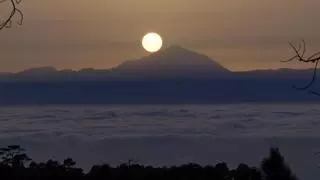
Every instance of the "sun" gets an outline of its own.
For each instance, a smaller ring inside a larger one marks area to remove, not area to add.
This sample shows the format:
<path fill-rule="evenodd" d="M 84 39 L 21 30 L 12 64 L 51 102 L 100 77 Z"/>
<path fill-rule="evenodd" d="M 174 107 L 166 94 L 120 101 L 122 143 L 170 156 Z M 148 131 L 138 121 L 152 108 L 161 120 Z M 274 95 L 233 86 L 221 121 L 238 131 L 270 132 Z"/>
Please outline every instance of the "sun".
<path fill-rule="evenodd" d="M 142 39 L 142 45 L 145 50 L 152 53 L 155 52 L 159 51 L 161 49 L 163 42 L 163 41 L 160 35 L 156 33 L 152 32 L 145 34 L 144 37 Z"/>

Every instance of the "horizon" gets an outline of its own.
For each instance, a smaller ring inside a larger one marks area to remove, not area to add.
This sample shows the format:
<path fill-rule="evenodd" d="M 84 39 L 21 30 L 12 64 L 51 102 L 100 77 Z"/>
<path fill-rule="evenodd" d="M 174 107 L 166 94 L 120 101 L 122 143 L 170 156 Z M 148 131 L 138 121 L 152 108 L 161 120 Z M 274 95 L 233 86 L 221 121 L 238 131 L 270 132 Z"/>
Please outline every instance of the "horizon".
<path fill-rule="evenodd" d="M 78 72 L 84 70 L 92 69 L 93 70 L 111 70 L 118 67 L 124 63 L 126 62 L 135 61 L 139 61 L 144 58 L 154 56 L 155 53 L 148 53 L 138 58 L 123 61 L 123 62 L 112 67 L 106 68 L 105 68 L 84 67 L 79 69 L 73 68 L 75 69 L 69 68 L 60 68 L 48 65 L 44 66 L 37 66 L 31 67 L 17 71 L 11 71 L 3 72 L 5 71 L 0 72 L 1 73 L 18 73 L 30 70 L 39 69 L 51 69 L 59 72 L 61 71 L 70 70 L 74 72 Z M 312 66 L 308 67 L 296 67 L 288 68 L 284 67 L 272 68 L 264 68 L 254 69 L 242 70 L 234 71 L 225 66 L 221 65 L 227 69 L 231 72 L 243 72 L 262 71 L 268 71 L 287 70 L 313 70 Z M 156 52 L 157 54 L 162 53 L 162 52 L 177 46 L 187 51 L 193 52 L 198 54 L 199 55 L 203 55 L 207 56 L 214 62 L 218 62 L 207 55 L 203 53 L 200 53 L 189 48 L 186 48 L 180 45 L 176 44 L 165 47 L 161 47 L 160 51 Z"/>

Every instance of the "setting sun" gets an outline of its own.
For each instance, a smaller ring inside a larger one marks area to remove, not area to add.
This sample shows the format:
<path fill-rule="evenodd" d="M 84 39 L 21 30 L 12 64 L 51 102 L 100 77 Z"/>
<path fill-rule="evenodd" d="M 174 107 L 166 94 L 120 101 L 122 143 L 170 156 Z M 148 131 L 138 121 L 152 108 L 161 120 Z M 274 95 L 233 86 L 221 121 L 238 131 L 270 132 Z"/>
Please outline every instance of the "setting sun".
<path fill-rule="evenodd" d="M 160 50 L 162 46 L 163 41 L 162 40 L 161 36 L 159 34 L 155 33 L 148 33 L 143 37 L 142 41 L 142 45 L 145 50 L 149 52 L 156 52 Z"/>

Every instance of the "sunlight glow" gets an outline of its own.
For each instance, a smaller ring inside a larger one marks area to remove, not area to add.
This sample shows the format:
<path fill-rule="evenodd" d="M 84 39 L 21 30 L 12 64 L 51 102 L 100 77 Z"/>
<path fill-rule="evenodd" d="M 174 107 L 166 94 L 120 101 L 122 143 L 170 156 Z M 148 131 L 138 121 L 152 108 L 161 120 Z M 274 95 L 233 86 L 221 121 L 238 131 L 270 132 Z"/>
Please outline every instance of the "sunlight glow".
<path fill-rule="evenodd" d="M 148 33 L 143 37 L 142 41 L 142 45 L 145 50 L 149 52 L 156 52 L 160 50 L 162 46 L 163 41 L 162 40 L 161 36 L 159 34 L 155 33 L 151 32 L 153 33 Z"/>

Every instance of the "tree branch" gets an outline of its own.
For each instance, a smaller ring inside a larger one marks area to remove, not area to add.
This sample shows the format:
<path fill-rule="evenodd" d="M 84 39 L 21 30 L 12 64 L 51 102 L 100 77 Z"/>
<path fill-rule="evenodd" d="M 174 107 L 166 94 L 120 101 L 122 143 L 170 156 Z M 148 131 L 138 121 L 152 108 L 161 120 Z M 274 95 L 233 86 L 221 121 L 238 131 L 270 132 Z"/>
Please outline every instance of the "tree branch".
<path fill-rule="evenodd" d="M 291 43 L 289 43 L 290 47 L 291 47 L 295 54 L 296 55 L 286 60 L 280 62 L 289 62 L 295 60 L 299 61 L 297 62 L 309 63 L 314 64 L 313 74 L 311 79 L 309 83 L 304 86 L 300 87 L 294 86 L 293 87 L 298 90 L 304 90 L 308 91 L 308 93 L 315 95 L 320 96 L 320 93 L 310 90 L 310 89 L 315 82 L 317 77 L 317 71 L 320 59 L 320 51 L 315 53 L 308 57 L 305 57 L 306 51 L 306 44 L 304 40 L 303 40 L 299 43 L 298 47 L 295 46 Z"/>
<path fill-rule="evenodd" d="M 12 9 L 11 12 L 9 16 L 4 22 L 0 23 L 0 31 L 5 28 L 7 28 L 11 27 L 14 16 L 18 15 L 19 17 L 19 19 L 15 22 L 19 25 L 22 25 L 24 17 L 22 12 L 21 10 L 17 8 L 17 5 L 21 3 L 22 0 L 0 0 L 0 3 L 4 3 L 5 2 L 10 1 Z"/>

